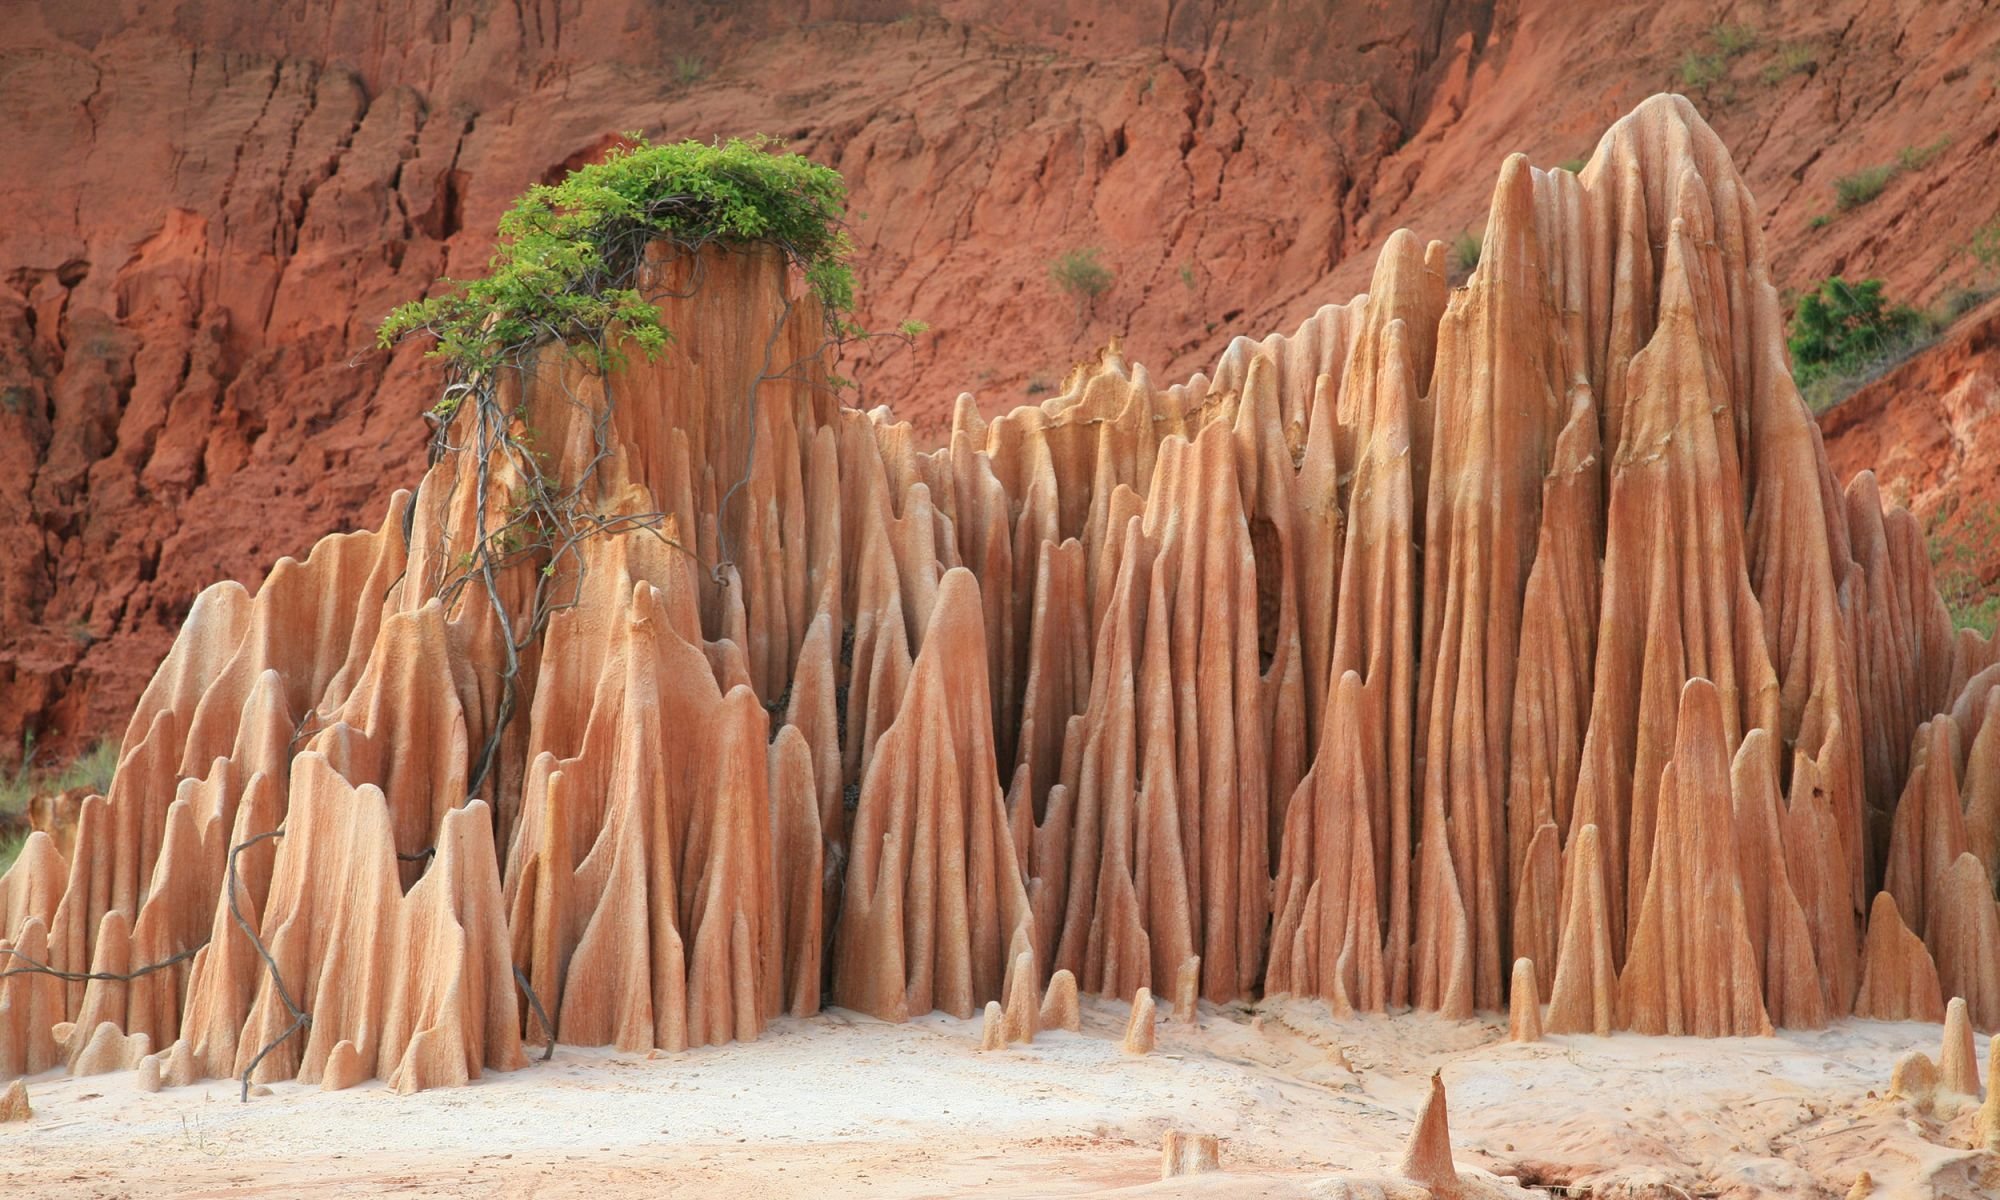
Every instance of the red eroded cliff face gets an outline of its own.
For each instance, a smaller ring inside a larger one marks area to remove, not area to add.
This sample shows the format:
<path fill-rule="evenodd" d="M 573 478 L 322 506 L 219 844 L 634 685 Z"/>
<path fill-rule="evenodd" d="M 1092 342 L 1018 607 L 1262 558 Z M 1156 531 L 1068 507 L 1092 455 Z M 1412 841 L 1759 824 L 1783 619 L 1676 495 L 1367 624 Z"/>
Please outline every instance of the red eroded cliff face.
<path fill-rule="evenodd" d="M 625 129 L 668 138 L 766 133 L 845 172 L 852 186 L 864 319 L 877 328 L 917 315 L 934 329 L 907 350 L 879 343 L 843 370 L 861 383 L 854 403 L 889 404 L 925 437 L 941 431 L 961 390 L 990 415 L 1037 396 L 1111 335 L 1164 381 L 1206 366 L 1233 335 L 1263 336 L 1361 288 L 1384 238 L 1401 225 L 1433 238 L 1483 226 L 1493 171 L 1510 150 L 1550 165 L 1587 155 L 1600 130 L 1648 93 L 1688 89 L 1728 143 L 1761 206 L 1781 284 L 1803 285 L 1834 272 L 1884 275 L 1893 293 L 1920 301 L 1963 281 L 1971 266 L 1954 250 L 1990 215 L 2000 176 L 2000 23 L 1983 4 L 1779 3 L 1722 15 L 1756 31 L 1747 49 L 1714 49 L 1715 12 L 1645 4 L 1140 2 L 1110 12 L 1058 0 L 908 4 L 884 0 L 682 4 L 393 0 L 362 14 L 335 4 L 191 0 L 141 5 L 46 0 L 9 11 L 0 50 L 0 534 L 0 760 L 30 731 L 60 749 L 117 729 L 199 588 L 221 577 L 256 582 L 274 558 L 379 515 L 391 487 L 420 471 L 433 370 L 414 349 L 374 350 L 374 322 L 439 277 L 480 271 L 497 215 L 521 188 L 589 159 Z M 1832 180 L 1949 138 L 1869 204 L 1812 227 L 1833 205 Z M 1085 309 L 1050 284 L 1051 259 L 1097 246 L 1116 283 Z"/>
<path fill-rule="evenodd" d="M 1967 315 L 1933 346 L 1859 390 L 1820 419 L 1831 467 L 1843 479 L 1865 469 L 1876 472 L 1885 500 L 1908 508 L 1924 525 L 1938 563 L 1939 583 L 1962 602 L 2000 590 L 2000 300 L 1992 300 Z"/>

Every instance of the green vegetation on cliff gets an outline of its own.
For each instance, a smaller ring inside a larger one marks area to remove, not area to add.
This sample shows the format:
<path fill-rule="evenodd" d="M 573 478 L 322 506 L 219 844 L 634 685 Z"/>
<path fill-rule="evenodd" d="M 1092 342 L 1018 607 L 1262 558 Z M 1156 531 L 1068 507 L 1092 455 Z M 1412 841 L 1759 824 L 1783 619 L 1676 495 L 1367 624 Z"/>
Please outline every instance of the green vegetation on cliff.
<path fill-rule="evenodd" d="M 770 153 L 767 140 L 733 140 L 717 145 L 691 141 L 657 146 L 635 136 L 631 145 L 614 148 L 602 162 L 584 166 L 557 184 L 532 186 L 501 219 L 487 276 L 472 281 L 447 280 L 447 292 L 396 308 L 377 330 L 384 347 L 419 331 L 437 338 L 434 351 L 462 376 L 483 374 L 544 341 L 566 341 L 602 369 L 620 364 L 626 339 L 651 359 L 672 340 L 658 308 L 633 285 L 647 244 L 663 239 L 691 252 L 711 243 L 778 245 L 800 270 L 825 311 L 834 337 L 847 333 L 855 281 L 848 261 L 852 248 L 844 226 L 846 186 L 838 172 L 795 154 Z M 449 391 L 440 407 L 447 416 L 458 393 Z"/>

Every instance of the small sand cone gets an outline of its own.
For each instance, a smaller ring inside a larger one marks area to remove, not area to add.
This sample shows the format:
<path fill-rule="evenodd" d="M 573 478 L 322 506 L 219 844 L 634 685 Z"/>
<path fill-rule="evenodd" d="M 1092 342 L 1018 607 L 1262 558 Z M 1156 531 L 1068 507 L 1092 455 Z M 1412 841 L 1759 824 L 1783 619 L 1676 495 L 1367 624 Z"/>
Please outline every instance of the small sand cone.
<path fill-rule="evenodd" d="M 1920 1111 L 1927 1111 L 1934 1100 L 1938 1086 L 1938 1073 L 1936 1067 L 1929 1058 L 1920 1052 L 1911 1052 L 1898 1061 L 1893 1068 L 1889 1088 L 1889 1096 L 1910 1102 Z"/>
<path fill-rule="evenodd" d="M 150 1036 L 142 1032 L 128 1036 L 113 1022 L 106 1021 L 99 1024 L 69 1066 L 72 1075 L 85 1076 L 137 1069 L 141 1061 L 152 1052 Z"/>
<path fill-rule="evenodd" d="M 1212 1134 L 1186 1134 L 1170 1130 L 1163 1136 L 1162 1151 L 1162 1181 L 1179 1176 L 1219 1171 L 1219 1138 Z"/>
<path fill-rule="evenodd" d="M 1040 1012 L 1040 1025 L 1047 1029 L 1060 1029 L 1072 1032 L 1080 1032 L 1080 1008 L 1076 980 L 1071 971 L 1065 969 L 1057 971 L 1051 979 Z"/>
<path fill-rule="evenodd" d="M 1989 1038 L 1987 1073 L 1987 1095 L 1976 1116 L 1972 1140 L 1972 1147 L 2000 1155 L 2000 1033 Z"/>
<path fill-rule="evenodd" d="M 1193 1025 L 1197 1023 L 1201 956 L 1190 956 L 1181 964 L 1176 978 L 1172 1017 L 1179 1023 Z"/>
<path fill-rule="evenodd" d="M 362 1060 L 358 1049 L 351 1040 L 343 1039 L 336 1044 L 330 1053 L 322 1073 L 321 1086 L 323 1091 L 335 1091 L 348 1089 L 369 1078 L 369 1073 Z"/>
<path fill-rule="evenodd" d="M 1954 997 L 1947 1006 L 1941 1054 L 1938 1061 L 1939 1091 L 1978 1098 L 1980 1091 L 1974 1036 L 1970 1023 L 1967 1002 L 1961 997 Z"/>
<path fill-rule="evenodd" d="M 1005 1023 L 1005 1038 L 1008 1043 L 1031 1044 L 1038 1030 L 1039 1004 L 1035 993 L 1036 973 L 1032 953 L 1022 952 L 1015 957 L 1004 1013 Z"/>
<path fill-rule="evenodd" d="M 989 1001 L 984 1010 L 981 1041 L 979 1048 L 981 1052 L 1004 1049 L 1006 1044 L 1004 1015 L 1001 1005 L 996 1001 Z"/>
<path fill-rule="evenodd" d="M 1430 1093 L 1418 1116 L 1400 1168 L 1401 1176 L 1430 1189 L 1436 1196 L 1451 1197 L 1459 1194 L 1461 1184 L 1453 1162 L 1449 1136 L 1445 1093 L 1440 1073 L 1433 1073 Z"/>
<path fill-rule="evenodd" d="M 1534 963 L 1528 958 L 1522 957 L 1515 960 L 1512 975 L 1509 1034 L 1510 1040 L 1518 1042 L 1534 1042 L 1542 1039 L 1541 1009 Z"/>
<path fill-rule="evenodd" d="M 1864 1200 L 1872 1194 L 1874 1186 L 1871 1174 L 1863 1170 L 1857 1177 L 1846 1194 L 1846 1200 Z"/>
<path fill-rule="evenodd" d="M 1154 1025 L 1156 1017 L 1156 1008 L 1150 989 L 1142 987 L 1138 989 L 1133 999 L 1130 1017 L 1123 1044 L 1124 1051 L 1129 1054 L 1142 1055 L 1151 1053 L 1155 1044 Z"/>
<path fill-rule="evenodd" d="M 0 1123 L 27 1121 L 33 1114 L 24 1080 L 16 1079 L 0 1098 Z"/>

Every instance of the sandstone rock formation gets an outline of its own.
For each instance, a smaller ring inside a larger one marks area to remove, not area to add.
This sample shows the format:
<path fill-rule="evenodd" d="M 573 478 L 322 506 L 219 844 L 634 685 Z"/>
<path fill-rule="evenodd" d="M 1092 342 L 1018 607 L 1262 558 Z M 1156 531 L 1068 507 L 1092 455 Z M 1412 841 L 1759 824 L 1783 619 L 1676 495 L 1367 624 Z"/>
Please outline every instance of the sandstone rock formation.
<path fill-rule="evenodd" d="M 1082 1028 L 1077 986 L 1074 978 L 1068 971 L 1058 970 L 1050 979 L 1038 1015 L 1038 1023 L 1041 1028 L 1077 1032 Z"/>
<path fill-rule="evenodd" d="M 1962 998 L 1954 997 L 1947 1007 L 1941 1051 L 1938 1061 L 1940 1090 L 1976 1099 L 1982 1095 L 1973 1033 L 1969 1022 L 1967 1005 Z"/>
<path fill-rule="evenodd" d="M 1453 1160 L 1449 1131 L 1445 1092 L 1440 1073 L 1431 1077 L 1427 1096 L 1420 1110 L 1406 1147 L 1399 1171 L 1403 1177 L 1421 1185 L 1441 1200 L 1455 1200 L 1464 1190 Z"/>
<path fill-rule="evenodd" d="M 1388 238 L 1368 292 L 1261 342 L 1234 341 L 1209 373 L 1164 388 L 1112 347 L 1049 400 L 990 420 L 962 401 L 946 448 L 926 453 L 886 412 L 843 409 L 825 387 L 818 314 L 768 248 L 648 260 L 676 349 L 607 378 L 553 348 L 500 390 L 551 475 L 537 485 L 464 407 L 415 493 L 398 494 L 379 529 L 333 537 L 252 592 L 226 582 L 203 593 L 132 718 L 109 794 L 80 804 L 74 856 L 40 838 L 0 883 L 0 929 L 13 954 L 67 973 L 0 976 L 0 1069 L 149 1062 L 163 1083 L 217 1077 L 424 1088 L 522 1064 L 524 1042 L 674 1048 L 756 1037 L 771 1019 L 833 1002 L 897 1021 L 935 1009 L 1030 1036 L 1051 974 L 1134 1004 L 1129 1049 L 1151 1045 L 1154 994 L 1219 1002 L 1290 990 L 1362 1010 L 1409 1004 L 1454 1018 L 1506 1006 L 1515 959 L 1549 987 L 1548 1030 L 1743 1034 L 1925 1004 L 1925 962 L 1982 1029 L 2000 1024 L 1999 729 L 1991 645 L 1949 635 L 1909 526 L 1862 485 L 1840 490 L 1784 366 L 1779 310 L 1753 202 L 1719 140 L 1685 99 L 1657 96 L 1611 128 L 1582 174 L 1503 164 L 1478 271 L 1448 288 L 1441 244 Z M 464 564 L 532 485 L 572 494 L 603 531 L 466 575 Z"/>
<path fill-rule="evenodd" d="M 1155 1047 L 1157 1011 L 1150 990 L 1142 987 L 1137 992 L 1132 1000 L 1122 1047 L 1125 1053 L 1135 1055 L 1150 1054 Z"/>
<path fill-rule="evenodd" d="M 1537 979 L 1532 961 L 1525 958 L 1516 958 L 1510 982 L 1509 1039 L 1518 1042 L 1531 1042 L 1540 1040 L 1543 1032 L 1543 1024 Z"/>
<path fill-rule="evenodd" d="M 1191 1134 L 1178 1131 L 1169 1131 L 1163 1135 L 1161 1179 L 1170 1179 L 1180 1176 L 1212 1172 L 1220 1169 L 1218 1136 L 1213 1134 Z"/>
<path fill-rule="evenodd" d="M 29 1120 L 34 1116 L 24 1081 L 17 1079 L 12 1082 L 4 1093 L 0 1095 L 0 1123 L 17 1122 Z"/>

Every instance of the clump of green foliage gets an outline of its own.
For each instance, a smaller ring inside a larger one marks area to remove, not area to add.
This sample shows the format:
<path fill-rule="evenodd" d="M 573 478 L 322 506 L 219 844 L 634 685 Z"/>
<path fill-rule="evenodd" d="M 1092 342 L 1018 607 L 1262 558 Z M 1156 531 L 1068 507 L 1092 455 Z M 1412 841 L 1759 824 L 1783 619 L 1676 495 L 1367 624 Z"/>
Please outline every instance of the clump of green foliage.
<path fill-rule="evenodd" d="M 1918 170 L 1927 166 L 1947 149 L 1953 140 L 1949 134 L 1943 134 L 1933 141 L 1922 146 L 1908 147 L 1899 152 L 1897 164 L 1899 170 L 1908 171 Z"/>
<path fill-rule="evenodd" d="M 1678 73 L 1681 84 L 1690 90 L 1706 92 L 1725 79 L 1728 74 L 1731 61 L 1750 51 L 1759 43 L 1760 35 L 1754 27 L 1746 24 L 1716 23 L 1706 33 L 1707 49 L 1689 49 L 1678 62 Z"/>
<path fill-rule="evenodd" d="M 1984 274 L 2000 270 L 2000 216 L 1997 216 L 1975 230 L 1964 249 Z"/>
<path fill-rule="evenodd" d="M 674 76 L 677 83 L 683 86 L 689 86 L 703 79 L 707 73 L 706 61 L 699 56 L 681 55 L 674 60 Z"/>
<path fill-rule="evenodd" d="M 1723 78 L 1727 69 L 1726 61 L 1721 55 L 1693 50 L 1688 50 L 1679 63 L 1679 78 L 1683 86 L 1692 90 L 1705 91 Z"/>
<path fill-rule="evenodd" d="M 1057 287 L 1076 302 L 1080 317 L 1102 295 L 1109 291 L 1115 281 L 1115 272 L 1108 266 L 1099 261 L 1100 249 L 1096 247 L 1082 247 L 1065 252 L 1050 264 L 1050 274 Z"/>
<path fill-rule="evenodd" d="M 1567 171 L 1573 174 L 1579 174 L 1587 165 L 1587 159 L 1583 157 L 1575 157 L 1566 160 L 1558 165 L 1560 169 Z"/>
<path fill-rule="evenodd" d="M 1451 277 L 1454 284 L 1461 283 L 1471 275 L 1479 263 L 1483 249 L 1483 235 L 1469 230 L 1463 230 L 1450 242 L 1449 257 Z"/>
<path fill-rule="evenodd" d="M 10 772 L 0 772 L 0 873 L 5 872 L 17 857 L 26 839 L 26 809 L 32 796 L 82 787 L 99 795 L 108 791 L 117 763 L 118 744 L 110 741 L 101 741 L 69 763 L 59 767 L 38 767 L 35 740 L 31 733 L 24 738 L 20 763 Z"/>
<path fill-rule="evenodd" d="M 1808 43 L 1789 43 L 1780 47 L 1774 60 L 1761 70 L 1760 78 L 1767 85 L 1774 85 L 1794 75 L 1816 71 L 1818 66 L 1817 51 Z"/>
<path fill-rule="evenodd" d="M 1800 298 L 1791 326 L 1789 342 L 1795 380 L 1813 411 L 1821 413 L 1921 345 L 1935 330 L 1922 314 L 1907 305 L 1889 305 L 1882 295 L 1883 283 L 1879 278 L 1850 283 L 1836 275 Z"/>
<path fill-rule="evenodd" d="M 1835 179 L 1834 186 L 1837 208 L 1846 211 L 1865 205 L 1878 197 L 1898 172 L 1896 164 L 1879 164 Z"/>
<path fill-rule="evenodd" d="M 1905 172 L 1919 170 L 1929 165 L 1951 144 L 1951 135 L 1943 135 L 1927 145 L 1903 148 L 1895 162 L 1875 165 L 1838 178 L 1834 182 L 1837 208 L 1845 212 L 1875 200 L 1897 176 Z"/>
<path fill-rule="evenodd" d="M 1730 58 L 1736 57 L 1754 48 L 1759 43 L 1759 32 L 1748 24 L 1717 23 L 1708 30 L 1708 38 L 1718 53 Z"/>
<path fill-rule="evenodd" d="M 1956 627 L 1974 630 L 1990 639 L 2000 625 L 2000 596 L 1981 578 L 1977 569 L 1981 551 L 2000 542 L 2000 503 L 1988 502 L 1965 515 L 1952 530 L 1944 528 L 1945 520 L 1954 513 L 1945 510 L 1933 516 L 1927 535 L 1927 546 L 1933 569 L 1933 581 Z"/>
<path fill-rule="evenodd" d="M 545 341 L 564 341 L 602 370 L 623 363 L 622 345 L 628 341 L 650 359 L 665 349 L 671 337 L 658 308 L 635 287 L 637 269 L 648 243 L 665 239 L 690 252 L 709 244 L 777 244 L 802 272 L 838 334 L 848 332 L 854 285 L 844 221 L 846 190 L 840 174 L 798 155 L 768 153 L 769 141 L 736 139 L 717 145 L 691 141 L 657 146 L 635 136 L 631 145 L 613 149 L 602 162 L 578 169 L 560 183 L 531 187 L 500 220 L 498 240 L 485 278 L 447 282 L 447 292 L 394 309 L 377 331 L 384 347 L 419 331 L 437 338 L 433 352 L 463 376 L 482 376 Z M 459 393 L 448 390 L 438 415 L 448 417 Z"/>

